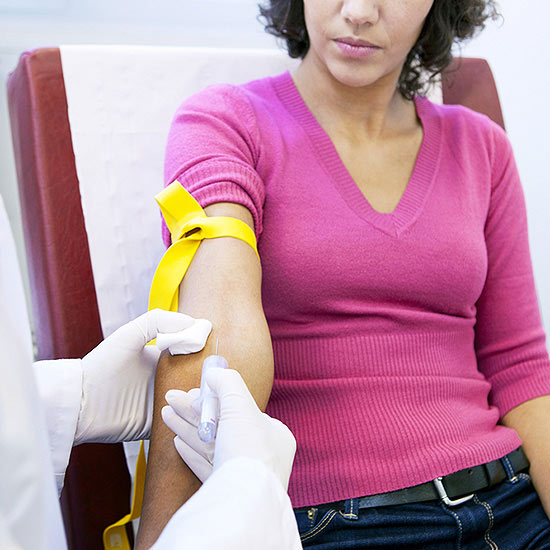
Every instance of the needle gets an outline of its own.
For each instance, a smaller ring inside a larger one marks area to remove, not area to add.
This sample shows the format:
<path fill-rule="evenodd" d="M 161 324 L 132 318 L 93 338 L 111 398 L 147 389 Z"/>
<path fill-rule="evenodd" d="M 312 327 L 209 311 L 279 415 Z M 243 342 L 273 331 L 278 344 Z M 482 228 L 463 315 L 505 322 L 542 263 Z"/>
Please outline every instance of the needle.
<path fill-rule="evenodd" d="M 219 338 L 217 338 L 216 345 L 216 355 L 218 355 L 218 346 Z"/>

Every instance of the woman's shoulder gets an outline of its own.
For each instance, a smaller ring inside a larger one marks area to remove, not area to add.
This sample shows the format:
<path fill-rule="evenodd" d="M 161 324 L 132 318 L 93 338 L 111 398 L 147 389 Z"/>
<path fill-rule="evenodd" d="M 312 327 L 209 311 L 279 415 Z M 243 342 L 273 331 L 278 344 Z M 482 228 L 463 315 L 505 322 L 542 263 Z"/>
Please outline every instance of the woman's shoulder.
<path fill-rule="evenodd" d="M 512 145 L 504 129 L 496 122 L 486 115 L 464 106 L 452 104 L 438 104 L 423 98 L 419 102 L 423 120 L 430 121 L 432 130 L 436 129 L 431 135 L 437 135 L 439 149 L 442 153 L 442 157 L 450 162 L 458 162 L 463 166 L 477 166 L 477 172 L 483 165 L 493 173 L 497 173 L 501 166 L 507 165 L 513 157 Z"/>
<path fill-rule="evenodd" d="M 510 143 L 505 131 L 499 124 L 486 115 L 465 106 L 457 104 L 441 104 L 435 103 L 422 97 L 423 111 L 438 121 L 441 131 L 442 139 L 447 140 L 456 146 L 466 147 L 474 151 L 480 148 L 490 151 L 499 150 L 510 150 Z"/>
<path fill-rule="evenodd" d="M 172 134 L 182 132 L 188 135 L 192 126 L 201 136 L 213 138 L 221 133 L 232 133 L 243 138 L 251 149 L 259 153 L 263 142 L 270 143 L 279 138 L 280 130 L 277 123 L 281 110 L 271 81 L 279 77 L 275 76 L 257 79 L 241 84 L 219 83 L 208 86 L 188 97 L 181 103 L 174 115 L 171 126 Z"/>
<path fill-rule="evenodd" d="M 423 101 L 428 104 L 430 109 L 434 111 L 441 120 L 446 129 L 460 129 L 469 130 L 473 132 L 492 133 L 496 131 L 498 133 L 505 133 L 501 126 L 487 115 L 460 104 L 443 104 L 435 103 L 423 97 Z"/>
<path fill-rule="evenodd" d="M 196 109 L 228 114 L 237 118 L 244 112 L 251 112 L 272 101 L 273 91 L 272 80 L 276 78 L 271 76 L 253 80 L 242 84 L 220 83 L 212 84 L 193 94 L 183 101 L 179 109 Z"/>

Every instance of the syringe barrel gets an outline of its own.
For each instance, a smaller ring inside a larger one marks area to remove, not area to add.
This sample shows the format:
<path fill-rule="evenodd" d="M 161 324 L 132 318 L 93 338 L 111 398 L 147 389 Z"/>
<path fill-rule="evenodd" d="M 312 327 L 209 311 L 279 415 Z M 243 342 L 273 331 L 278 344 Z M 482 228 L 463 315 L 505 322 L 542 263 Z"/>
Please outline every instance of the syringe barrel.
<path fill-rule="evenodd" d="M 224 357 L 217 355 L 210 355 L 204 360 L 202 368 L 199 402 L 201 403 L 201 418 L 199 428 L 199 436 L 202 440 L 207 442 L 212 440 L 215 436 L 217 427 L 217 423 L 219 415 L 219 402 L 217 397 L 208 385 L 206 381 L 205 373 L 212 368 L 219 368 L 228 369 L 228 362 Z"/>
<path fill-rule="evenodd" d="M 200 439 L 205 442 L 209 442 L 213 440 L 216 434 L 217 424 L 219 413 L 219 401 L 213 393 L 205 397 L 202 403 L 200 421 L 198 433 Z"/>

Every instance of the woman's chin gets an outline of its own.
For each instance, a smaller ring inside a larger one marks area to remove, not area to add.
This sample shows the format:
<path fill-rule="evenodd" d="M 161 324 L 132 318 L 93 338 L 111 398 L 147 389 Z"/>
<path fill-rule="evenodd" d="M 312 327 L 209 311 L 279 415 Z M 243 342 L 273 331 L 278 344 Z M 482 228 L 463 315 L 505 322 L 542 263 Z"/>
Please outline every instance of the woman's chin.
<path fill-rule="evenodd" d="M 368 71 L 355 68 L 347 68 L 343 69 L 331 71 L 332 77 L 342 85 L 353 88 L 362 88 L 370 86 L 376 83 L 378 79 L 378 76 L 373 74 L 373 71 Z"/>
<path fill-rule="evenodd" d="M 391 68 L 390 69 L 380 64 L 372 64 L 368 66 L 346 62 L 341 64 L 341 63 L 327 64 L 328 71 L 334 80 L 343 86 L 351 88 L 370 88 L 385 87 L 389 86 L 393 88 L 397 83 L 401 67 Z"/>

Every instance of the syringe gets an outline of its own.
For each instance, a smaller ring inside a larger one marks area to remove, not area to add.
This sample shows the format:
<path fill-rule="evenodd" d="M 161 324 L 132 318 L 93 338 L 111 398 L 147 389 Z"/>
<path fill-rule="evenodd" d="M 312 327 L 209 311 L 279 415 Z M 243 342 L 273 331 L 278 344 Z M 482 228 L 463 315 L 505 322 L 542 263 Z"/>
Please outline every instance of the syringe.
<path fill-rule="evenodd" d="M 216 354 L 209 356 L 204 360 L 202 368 L 199 402 L 201 403 L 201 411 L 200 422 L 198 430 L 198 436 L 204 442 L 210 442 L 215 438 L 219 413 L 219 401 L 216 395 L 207 384 L 205 374 L 210 368 L 228 368 L 228 364 L 226 359 L 218 354 L 218 340 L 216 343 Z"/>

